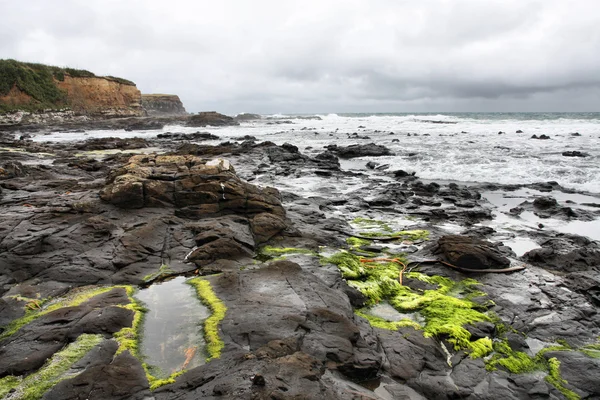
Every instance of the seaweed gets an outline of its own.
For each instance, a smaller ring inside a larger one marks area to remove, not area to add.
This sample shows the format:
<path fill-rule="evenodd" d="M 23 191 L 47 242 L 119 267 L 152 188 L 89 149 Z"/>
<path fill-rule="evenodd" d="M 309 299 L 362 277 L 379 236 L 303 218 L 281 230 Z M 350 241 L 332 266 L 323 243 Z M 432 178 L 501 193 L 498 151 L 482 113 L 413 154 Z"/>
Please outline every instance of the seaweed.
<path fill-rule="evenodd" d="M 103 287 L 99 288 L 86 288 L 74 291 L 68 296 L 52 300 L 47 299 L 43 301 L 39 308 L 35 307 L 26 307 L 26 311 L 24 316 L 14 320 L 4 327 L 4 331 L 0 335 L 0 340 L 4 339 L 14 334 L 22 327 L 30 323 L 36 319 L 51 312 L 64 307 L 74 307 L 79 305 L 91 298 L 98 295 L 112 290 L 115 287 Z"/>
<path fill-rule="evenodd" d="M 207 351 L 209 355 L 207 361 L 215 358 L 219 358 L 224 345 L 219 335 L 219 324 L 224 317 L 227 309 L 223 303 L 216 295 L 212 289 L 210 283 L 205 279 L 198 277 L 186 281 L 194 287 L 201 302 L 211 309 L 212 313 L 210 317 L 205 320 L 204 327 L 204 334 L 207 345 Z"/>
<path fill-rule="evenodd" d="M 461 349 L 469 350 L 472 357 L 483 357 L 492 351 L 491 339 L 471 341 L 471 335 L 464 325 L 482 321 L 491 321 L 491 317 L 479 310 L 483 307 L 470 299 L 485 294 L 475 288 L 479 283 L 471 279 L 455 282 L 448 278 L 437 276 L 429 276 L 415 272 L 407 274 L 407 278 L 418 279 L 439 287 L 434 290 L 417 291 L 401 284 L 399 279 L 401 271 L 398 262 L 378 262 L 362 259 L 346 251 L 342 251 L 322 260 L 322 262 L 336 264 L 349 285 L 357 289 L 367 297 L 366 305 L 374 305 L 386 299 L 399 312 L 412 312 L 417 311 L 426 319 L 422 329 L 425 337 L 443 337 L 453 344 L 456 350 Z M 393 322 L 386 323 L 373 317 L 366 319 L 382 327 L 393 328 Z M 461 294 L 463 298 L 453 297 Z"/>
<path fill-rule="evenodd" d="M 548 366 L 548 374 L 545 378 L 546 381 L 552 385 L 558 390 L 569 400 L 579 400 L 581 397 L 574 392 L 566 388 L 565 385 L 569 383 L 561 377 L 560 372 L 560 361 L 555 358 L 551 358 L 547 360 Z"/>
<path fill-rule="evenodd" d="M 12 392 L 11 399 L 20 400 L 33 400 L 42 398 L 45 392 L 62 380 L 73 377 L 73 374 L 65 375 L 74 363 L 78 361 L 94 347 L 104 340 L 103 335 L 82 334 L 75 341 L 53 355 L 50 359 L 46 361 L 45 365 L 37 371 L 23 378 L 11 376 L 6 376 L 0 380 L 0 397 L 3 397 L 10 392 Z"/>

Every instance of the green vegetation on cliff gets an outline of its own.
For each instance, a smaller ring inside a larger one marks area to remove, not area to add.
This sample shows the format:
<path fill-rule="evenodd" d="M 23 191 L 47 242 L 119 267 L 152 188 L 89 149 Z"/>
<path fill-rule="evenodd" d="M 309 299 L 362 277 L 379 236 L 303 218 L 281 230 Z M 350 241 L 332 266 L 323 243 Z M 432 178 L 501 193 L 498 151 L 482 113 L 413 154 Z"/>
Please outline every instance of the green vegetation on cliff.
<path fill-rule="evenodd" d="M 98 77 L 93 73 L 89 71 L 70 68 L 64 68 L 35 63 L 20 62 L 12 59 L 0 59 L 0 97 L 7 96 L 14 86 L 32 99 L 26 104 L 21 101 L 14 103 L 10 101 L 0 101 L 0 113 L 16 110 L 38 111 L 45 109 L 58 109 L 68 106 L 67 94 L 57 86 L 57 82 L 64 81 L 66 75 L 76 78 L 85 78 Z M 124 79 L 109 76 L 104 78 L 126 85 L 136 85 L 132 82 Z"/>

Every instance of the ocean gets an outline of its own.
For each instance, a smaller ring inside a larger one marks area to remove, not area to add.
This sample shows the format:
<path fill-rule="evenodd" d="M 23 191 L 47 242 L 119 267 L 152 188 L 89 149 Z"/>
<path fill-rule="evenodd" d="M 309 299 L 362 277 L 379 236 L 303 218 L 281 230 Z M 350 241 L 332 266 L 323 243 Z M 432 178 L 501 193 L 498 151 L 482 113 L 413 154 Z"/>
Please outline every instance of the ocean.
<path fill-rule="evenodd" d="M 169 125 L 160 130 L 126 132 L 122 131 L 88 131 L 84 133 L 53 133 L 49 135 L 36 137 L 38 141 L 60 141 L 112 136 L 125 137 L 153 137 L 162 132 L 185 132 L 206 131 L 218 135 L 221 139 L 207 144 L 236 139 L 249 135 L 278 144 L 291 143 L 299 147 L 300 151 L 308 155 L 320 153 L 329 144 L 345 145 L 373 142 L 387 146 L 395 155 L 380 157 L 366 157 L 345 162 L 342 166 L 349 169 L 366 170 L 365 164 L 370 161 L 389 165 L 389 169 L 413 172 L 422 179 L 481 183 L 520 184 L 554 181 L 566 188 L 592 193 L 600 193 L 600 113 L 387 113 L 383 114 L 358 114 L 264 115 L 262 119 L 243 122 L 238 126 L 197 128 Z M 586 157 L 566 157 L 562 152 L 582 152 Z M 531 139 L 533 135 L 548 135 L 548 140 Z"/>

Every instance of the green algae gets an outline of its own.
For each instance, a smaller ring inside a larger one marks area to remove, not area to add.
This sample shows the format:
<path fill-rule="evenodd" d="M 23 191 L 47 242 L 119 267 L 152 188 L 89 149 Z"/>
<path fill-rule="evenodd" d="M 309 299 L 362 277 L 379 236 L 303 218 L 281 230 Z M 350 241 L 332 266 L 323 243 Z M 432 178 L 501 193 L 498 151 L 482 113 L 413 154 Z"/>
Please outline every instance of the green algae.
<path fill-rule="evenodd" d="M 555 358 L 551 358 L 547 360 L 548 366 L 548 374 L 545 378 L 546 381 L 552 385 L 558 390 L 569 400 L 579 400 L 581 397 L 574 392 L 566 388 L 565 385 L 569 383 L 561 377 L 560 372 L 560 361 Z"/>
<path fill-rule="evenodd" d="M 379 220 L 358 217 L 352 220 L 353 224 L 361 226 L 362 228 L 369 229 L 369 228 L 380 229 L 384 231 L 390 233 L 394 231 L 388 224 L 384 222 Z"/>
<path fill-rule="evenodd" d="M 173 275 L 175 272 L 166 264 L 162 264 L 156 272 L 147 275 L 142 278 L 144 282 L 148 283 L 157 280 Z"/>
<path fill-rule="evenodd" d="M 67 374 L 73 364 L 78 361 L 93 348 L 102 342 L 104 339 L 102 335 L 82 334 L 75 341 L 53 355 L 45 364 L 41 369 L 23 378 L 10 376 L 0 379 L 0 397 L 4 397 L 7 394 L 12 391 L 11 399 L 18 400 L 33 400 L 42 398 L 45 392 L 62 380 L 71 378 L 75 375 Z"/>
<path fill-rule="evenodd" d="M 390 330 L 397 330 L 404 327 L 411 327 L 417 330 L 422 329 L 421 325 L 416 322 L 406 318 L 399 321 L 389 321 L 382 318 L 371 315 L 365 310 L 356 310 L 355 314 L 366 319 L 370 324 L 371 326 L 383 329 Z"/>
<path fill-rule="evenodd" d="M 358 248 L 364 246 L 370 245 L 371 241 L 364 239 L 354 237 L 350 237 L 346 239 L 346 243 L 352 248 Z"/>
<path fill-rule="evenodd" d="M 395 262 L 379 262 L 364 260 L 346 251 L 342 251 L 322 260 L 322 262 L 334 264 L 338 267 L 350 286 L 354 287 L 367 297 L 366 305 L 373 305 L 385 300 L 400 312 L 418 312 L 426 319 L 422 329 L 425 337 L 446 337 L 455 348 L 468 350 L 473 357 L 483 357 L 492 351 L 491 339 L 471 341 L 471 335 L 464 325 L 485 321 L 492 321 L 490 317 L 480 310 L 482 306 L 470 300 L 484 293 L 475 288 L 478 284 L 475 280 L 467 279 L 457 282 L 441 276 L 429 276 L 415 272 L 406 274 L 407 278 L 417 279 L 438 287 L 437 289 L 420 291 L 402 285 L 399 280 L 401 272 L 400 264 Z M 388 329 L 393 327 L 393 321 L 388 324 L 374 318 L 366 319 Z M 461 294 L 463 298 L 454 297 L 450 294 Z M 399 261 L 405 264 L 405 259 Z"/>
<path fill-rule="evenodd" d="M 143 323 L 144 314 L 148 311 L 147 310 L 142 303 L 133 297 L 136 290 L 133 286 L 120 286 L 126 290 L 129 300 L 129 304 L 119 306 L 132 311 L 134 315 L 132 326 L 124 328 L 112 335 L 119 344 L 116 354 L 119 354 L 126 350 L 138 358 L 142 358 L 139 349 L 139 343 L 141 339 L 141 334 Z"/>
<path fill-rule="evenodd" d="M 296 254 L 317 255 L 314 251 L 302 248 L 286 247 L 279 247 L 265 246 L 260 249 L 259 253 L 265 256 L 280 256 L 290 254 Z"/>
<path fill-rule="evenodd" d="M 96 288 L 85 288 L 72 291 L 68 296 L 51 300 L 45 300 L 43 305 L 38 308 L 32 308 L 26 307 L 26 311 L 25 315 L 11 322 L 4 327 L 4 331 L 0 335 L 0 340 L 7 338 L 15 333 L 22 327 L 30 323 L 40 317 L 58 309 L 66 307 L 75 307 L 83 303 L 91 298 L 103 293 L 107 292 L 113 289 L 115 287 L 104 287 Z"/>
<path fill-rule="evenodd" d="M 198 277 L 189 280 L 188 283 L 194 287 L 198 296 L 202 303 L 211 309 L 212 315 L 204 321 L 204 334 L 207 345 L 207 351 L 209 355 L 207 361 L 215 358 L 219 358 L 224 345 L 224 343 L 219 335 L 219 324 L 225 316 L 227 308 L 224 304 L 216 295 L 212 289 L 210 282 L 204 279 Z"/>

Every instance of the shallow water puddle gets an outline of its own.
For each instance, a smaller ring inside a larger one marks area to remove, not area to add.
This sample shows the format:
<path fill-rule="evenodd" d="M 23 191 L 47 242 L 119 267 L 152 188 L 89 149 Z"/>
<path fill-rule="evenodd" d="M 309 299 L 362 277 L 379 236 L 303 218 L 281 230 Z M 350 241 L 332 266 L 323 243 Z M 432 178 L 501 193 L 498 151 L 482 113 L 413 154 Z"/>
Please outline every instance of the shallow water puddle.
<path fill-rule="evenodd" d="M 151 366 L 153 375 L 160 378 L 165 378 L 175 372 L 185 369 L 190 369 L 205 363 L 205 341 L 203 335 L 203 321 L 210 316 L 210 312 L 198 299 L 193 288 L 185 283 L 186 279 L 181 276 L 174 279 L 153 285 L 138 292 L 136 297 L 144 303 L 148 311 L 144 316 L 141 349 L 145 362 Z"/>
<path fill-rule="evenodd" d="M 503 241 L 503 245 L 510 247 L 517 256 L 519 257 L 523 255 L 529 251 L 538 248 L 542 247 L 534 241 L 530 239 L 526 238 L 514 238 L 514 239 Z"/>
<path fill-rule="evenodd" d="M 402 313 L 396 310 L 393 306 L 386 302 L 381 303 L 377 304 L 368 309 L 367 313 L 376 317 L 381 318 L 387 321 L 391 321 L 396 322 L 408 319 L 409 320 L 422 324 L 426 321 L 421 314 L 417 312 L 409 313 Z"/>

